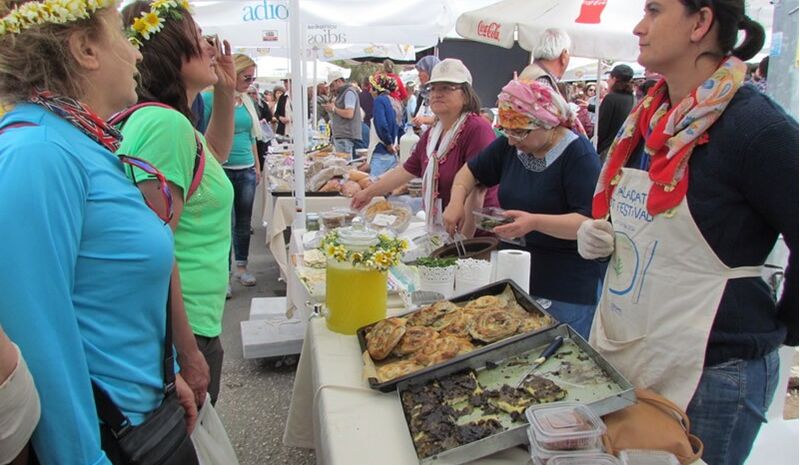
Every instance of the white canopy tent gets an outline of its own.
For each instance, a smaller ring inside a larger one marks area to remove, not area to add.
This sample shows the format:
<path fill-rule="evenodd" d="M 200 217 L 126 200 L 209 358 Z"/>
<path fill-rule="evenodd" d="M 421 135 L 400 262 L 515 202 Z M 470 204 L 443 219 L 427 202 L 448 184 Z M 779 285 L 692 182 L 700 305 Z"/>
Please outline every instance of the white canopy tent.
<path fill-rule="evenodd" d="M 336 47 L 357 45 L 366 48 L 376 44 L 433 45 L 452 28 L 455 14 L 451 0 L 407 0 L 403 2 L 392 2 L 368 0 L 306 0 L 300 1 L 274 0 L 193 0 L 194 16 L 205 34 L 216 33 L 238 48 L 263 48 L 288 50 L 292 81 L 291 89 L 295 167 L 295 173 L 303 173 L 306 135 L 303 86 L 307 81 L 305 67 L 300 63 L 309 57 L 322 58 L 335 53 Z M 305 198 L 304 175 L 295 175 L 296 210 L 296 223 L 304 222 Z"/>

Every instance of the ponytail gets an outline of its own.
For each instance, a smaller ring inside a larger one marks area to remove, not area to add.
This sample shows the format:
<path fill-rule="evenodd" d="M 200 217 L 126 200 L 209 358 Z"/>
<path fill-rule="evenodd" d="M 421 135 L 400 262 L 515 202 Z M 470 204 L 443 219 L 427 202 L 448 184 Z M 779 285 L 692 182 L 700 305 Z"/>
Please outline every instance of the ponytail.
<path fill-rule="evenodd" d="M 762 49 L 765 42 L 765 32 L 762 25 L 745 15 L 738 25 L 738 30 L 744 30 L 746 35 L 744 41 L 737 47 L 732 50 L 732 55 L 744 61 L 751 59 Z"/>

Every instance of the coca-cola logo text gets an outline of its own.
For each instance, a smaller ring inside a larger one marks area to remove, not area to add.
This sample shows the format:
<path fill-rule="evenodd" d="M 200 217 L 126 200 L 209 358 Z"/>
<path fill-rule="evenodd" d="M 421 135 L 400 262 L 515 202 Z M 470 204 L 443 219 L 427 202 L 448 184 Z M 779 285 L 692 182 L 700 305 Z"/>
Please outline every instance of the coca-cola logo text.
<path fill-rule="evenodd" d="M 483 21 L 479 21 L 477 33 L 480 36 L 497 41 L 501 40 L 500 39 L 500 30 L 501 26 L 499 23 L 493 22 L 488 24 Z"/>

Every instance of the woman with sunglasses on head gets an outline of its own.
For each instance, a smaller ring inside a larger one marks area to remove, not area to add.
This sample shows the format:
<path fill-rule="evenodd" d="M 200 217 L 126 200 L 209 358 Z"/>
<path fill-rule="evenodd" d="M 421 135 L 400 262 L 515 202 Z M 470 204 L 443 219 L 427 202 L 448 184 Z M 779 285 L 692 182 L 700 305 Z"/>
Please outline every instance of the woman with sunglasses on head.
<path fill-rule="evenodd" d="M 247 270 L 251 232 L 251 221 L 256 189 L 261 180 L 261 166 L 256 142 L 262 137 L 256 103 L 245 93 L 256 78 L 256 63 L 245 54 L 234 54 L 234 62 L 236 77 L 234 107 L 234 126 L 233 143 L 227 161 L 222 165 L 234 189 L 233 226 L 232 235 L 236 269 L 234 275 L 242 285 L 250 287 L 256 284 L 256 277 Z M 215 92 L 207 92 L 202 94 L 205 102 L 204 120 L 210 120 L 214 109 L 213 100 Z"/>
<path fill-rule="evenodd" d="M 499 203 L 513 222 L 494 228 L 493 232 L 503 238 L 525 238 L 524 250 L 531 252 L 530 295 L 551 300 L 552 304 L 548 310 L 559 321 L 570 324 L 580 334 L 587 338 L 598 296 L 598 289 L 604 266 L 594 261 L 584 260 L 578 255 L 576 237 L 579 225 L 590 216 L 592 194 L 600 168 L 599 157 L 587 137 L 574 134 L 576 118 L 568 103 L 551 87 L 538 81 L 514 81 L 505 86 L 498 97 L 499 123 L 505 136 L 499 138 L 460 170 L 453 181 L 450 203 L 444 214 L 445 225 L 451 234 L 463 225 L 465 214 L 465 200 L 478 184 L 485 186 L 498 186 Z"/>
<path fill-rule="evenodd" d="M 594 194 L 593 220 L 583 223 L 578 234 L 579 251 L 587 259 L 610 257 L 611 261 L 589 341 L 637 386 L 653 389 L 686 410 L 693 432 L 704 442 L 704 462 L 715 465 L 737 465 L 745 462 L 776 389 L 778 374 L 778 346 L 798 344 L 797 244 L 798 234 L 798 124 L 771 100 L 744 83 L 746 61 L 760 50 L 766 38 L 762 27 L 746 16 L 744 0 L 647 0 L 643 19 L 632 30 L 640 42 L 639 64 L 663 77 L 632 111 L 610 149 Z M 776 303 L 759 270 L 781 233 L 791 253 L 782 298 Z M 740 45 L 736 46 L 739 31 L 746 33 Z"/>
<path fill-rule="evenodd" d="M 233 189 L 220 163 L 227 160 L 233 131 L 233 95 L 236 78 L 228 45 L 223 54 L 205 39 L 182 2 L 140 1 L 128 5 L 121 11 L 130 35 L 143 57 L 139 65 L 140 82 L 137 91 L 140 103 L 158 103 L 136 110 L 119 126 L 124 138 L 120 151 L 151 162 L 161 169 L 173 194 L 174 210 L 170 225 L 175 235 L 176 272 L 172 276 L 172 299 L 178 361 L 182 370 L 192 373 L 188 380 L 199 404 L 204 401 L 206 389 L 215 402 L 219 391 L 223 353 L 219 339 L 229 274 L 228 265 L 231 243 L 231 213 Z M 201 91 L 211 85 L 215 85 L 212 111 L 205 137 L 194 129 L 189 105 Z M 147 199 L 154 204 L 160 193 L 158 182 L 145 173 L 134 171 L 134 176 Z M 153 30 L 143 21 L 150 15 L 155 15 L 161 20 Z"/>
<path fill-rule="evenodd" d="M 105 122 L 111 115 L 136 102 L 136 74 L 140 53 L 128 42 L 116 1 L 75 2 L 0 1 L 0 104 L 14 106 L 0 121 L 0 194 L 6 200 L 0 204 L 0 224 L 4 225 L 0 253 L 6 266 L 0 267 L 0 324 L 23 352 L 41 398 L 41 418 L 32 438 L 33 449 L 42 465 L 120 464 L 108 426 L 100 422 L 93 392 L 94 383 L 136 427 L 165 400 L 164 354 L 172 349 L 165 345 L 167 293 L 174 260 L 172 233 L 163 221 L 168 219 L 169 195 L 165 190 L 148 200 L 164 219 L 153 213 L 124 171 L 129 162 L 160 176 L 152 165 L 115 154 L 121 135 Z M 188 432 L 197 414 L 191 390 L 178 374 L 176 391 L 186 413 Z"/>
<path fill-rule="evenodd" d="M 428 83 L 430 107 L 436 116 L 435 124 L 422 135 L 410 157 L 404 164 L 391 170 L 376 183 L 356 194 L 353 199 L 353 207 L 360 208 L 368 204 L 372 197 L 387 193 L 415 178 L 423 178 L 423 201 L 429 226 L 434 226 L 443 208 L 449 204 L 451 187 L 456 173 L 467 161 L 475 156 L 495 139 L 491 126 L 480 114 L 480 102 L 471 85 L 472 79 L 470 72 L 459 59 L 445 59 L 434 67 Z M 470 198 L 469 220 L 462 232 L 469 237 L 472 233 L 472 206 L 497 206 L 496 189 L 490 189 L 483 198 L 483 190 Z"/>

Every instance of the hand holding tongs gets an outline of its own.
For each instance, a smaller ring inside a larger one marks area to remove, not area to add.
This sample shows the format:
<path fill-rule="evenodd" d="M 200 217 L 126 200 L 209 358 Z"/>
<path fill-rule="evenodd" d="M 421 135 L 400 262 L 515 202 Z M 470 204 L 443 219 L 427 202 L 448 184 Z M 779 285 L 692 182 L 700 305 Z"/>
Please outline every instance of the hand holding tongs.
<path fill-rule="evenodd" d="M 530 369 L 526 371 L 516 386 L 517 387 L 521 386 L 526 379 L 532 374 L 552 355 L 560 348 L 564 340 L 563 336 L 556 336 L 552 342 L 548 345 L 536 360 L 534 360 Z"/>

